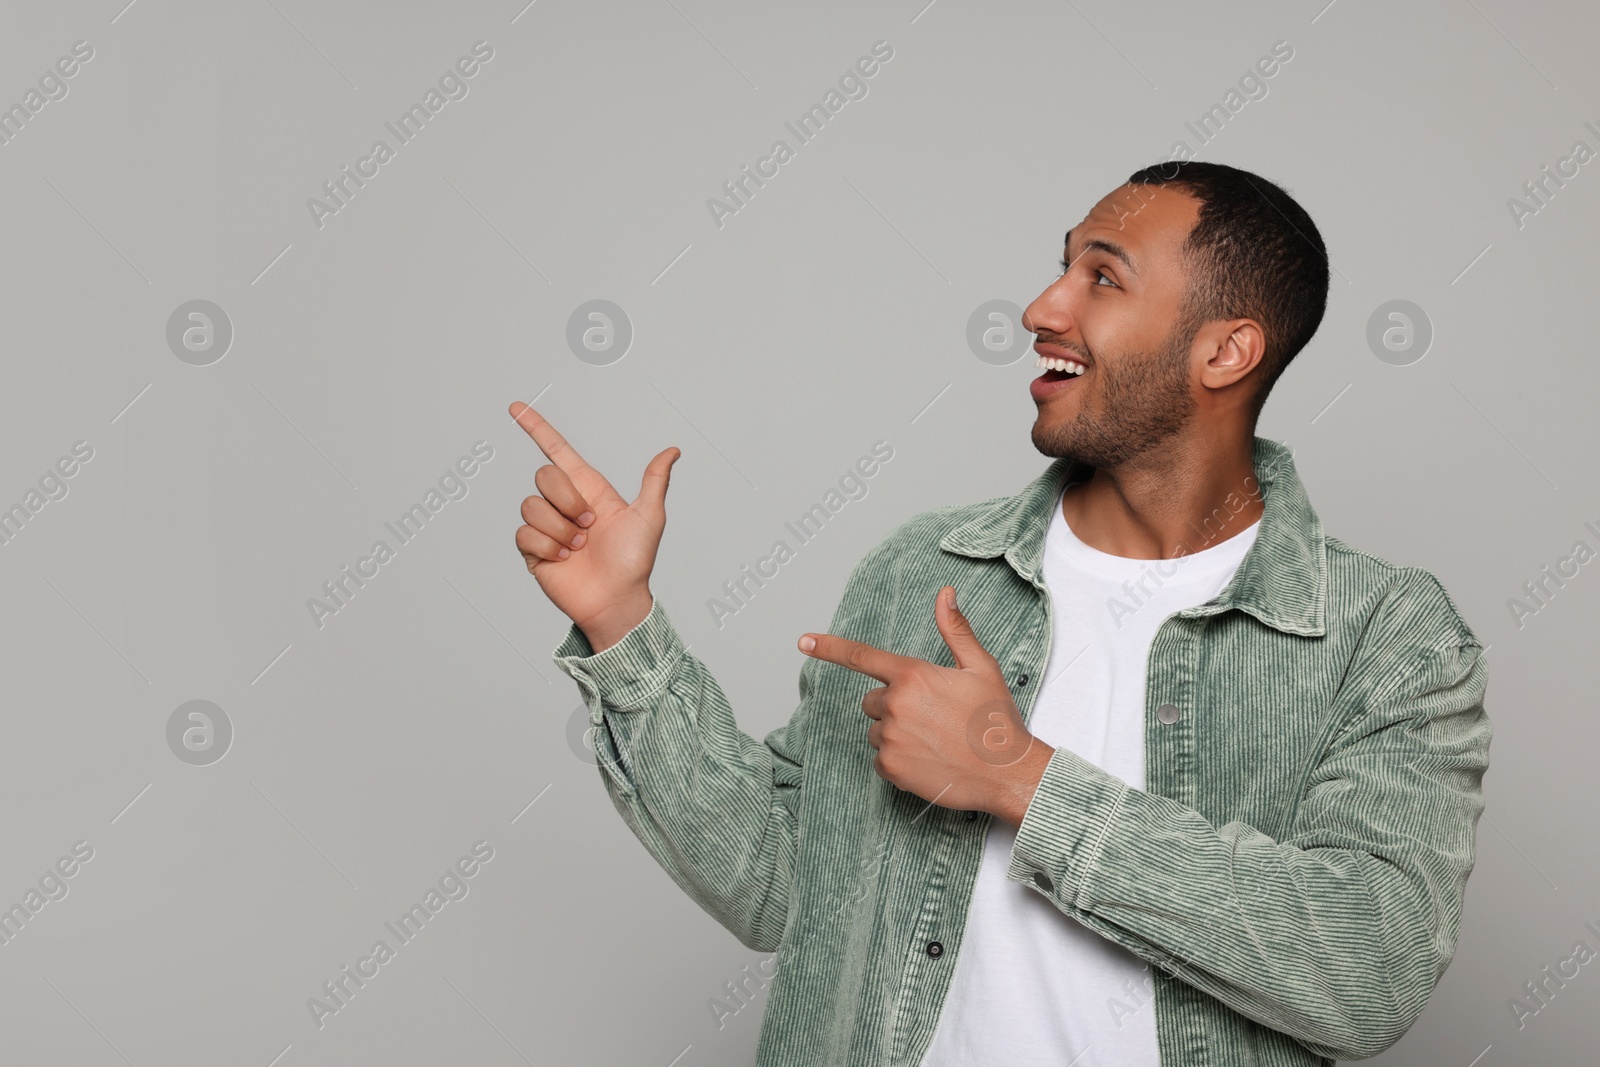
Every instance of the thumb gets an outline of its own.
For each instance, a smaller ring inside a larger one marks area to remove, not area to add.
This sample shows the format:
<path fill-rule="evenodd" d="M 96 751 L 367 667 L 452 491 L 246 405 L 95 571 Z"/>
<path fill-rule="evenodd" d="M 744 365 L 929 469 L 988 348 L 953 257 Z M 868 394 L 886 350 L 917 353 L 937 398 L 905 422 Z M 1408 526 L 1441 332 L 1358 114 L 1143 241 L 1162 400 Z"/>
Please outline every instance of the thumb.
<path fill-rule="evenodd" d="M 647 466 L 642 478 L 640 492 L 634 504 L 645 504 L 657 510 L 665 512 L 664 502 L 669 483 L 671 467 L 681 455 L 681 450 L 674 446 L 664 450 L 655 456 Z"/>
<path fill-rule="evenodd" d="M 998 666 L 998 662 L 982 645 L 965 615 L 956 605 L 956 594 L 953 586 L 941 587 L 936 603 L 936 624 L 947 645 L 953 654 L 958 668 L 966 669 L 982 665 Z"/>

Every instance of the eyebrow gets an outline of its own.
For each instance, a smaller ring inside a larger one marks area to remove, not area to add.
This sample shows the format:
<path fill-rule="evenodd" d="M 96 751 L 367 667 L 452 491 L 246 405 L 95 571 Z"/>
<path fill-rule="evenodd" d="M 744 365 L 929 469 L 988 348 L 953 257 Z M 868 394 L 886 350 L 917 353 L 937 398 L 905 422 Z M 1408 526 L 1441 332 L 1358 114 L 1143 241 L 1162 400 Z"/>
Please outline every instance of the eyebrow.
<path fill-rule="evenodd" d="M 1074 261 L 1091 250 L 1098 250 L 1108 253 L 1122 263 L 1131 274 L 1139 277 L 1140 273 L 1131 256 L 1125 248 L 1113 242 L 1101 239 L 1090 239 L 1085 245 L 1078 257 L 1069 257 L 1069 263 Z M 1064 240 L 1064 248 L 1070 249 L 1071 237 L 1076 228 L 1068 230 Z"/>

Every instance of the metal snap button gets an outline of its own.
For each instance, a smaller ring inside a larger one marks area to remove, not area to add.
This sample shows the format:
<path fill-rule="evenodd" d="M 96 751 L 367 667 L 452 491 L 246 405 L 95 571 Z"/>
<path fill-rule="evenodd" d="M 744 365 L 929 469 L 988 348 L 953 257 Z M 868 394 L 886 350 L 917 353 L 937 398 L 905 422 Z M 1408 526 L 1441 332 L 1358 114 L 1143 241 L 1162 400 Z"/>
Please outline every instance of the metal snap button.
<path fill-rule="evenodd" d="M 944 949 L 943 945 L 938 941 L 930 941 L 926 947 L 926 952 L 929 957 L 936 959 L 942 956 Z"/>
<path fill-rule="evenodd" d="M 1180 710 L 1176 705 L 1169 703 L 1164 703 L 1156 709 L 1157 719 L 1164 724 L 1171 724 L 1177 722 L 1180 717 Z"/>

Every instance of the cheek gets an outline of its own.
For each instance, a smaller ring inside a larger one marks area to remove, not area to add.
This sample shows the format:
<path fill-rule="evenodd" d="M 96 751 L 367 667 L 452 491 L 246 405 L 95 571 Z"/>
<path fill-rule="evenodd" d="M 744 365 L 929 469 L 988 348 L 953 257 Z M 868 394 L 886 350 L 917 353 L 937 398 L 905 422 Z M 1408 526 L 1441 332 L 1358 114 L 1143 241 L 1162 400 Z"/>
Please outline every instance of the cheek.
<path fill-rule="evenodd" d="M 1135 373 L 1145 377 L 1168 369 L 1172 363 L 1186 363 L 1189 345 L 1186 338 L 1178 338 L 1150 324 L 1164 320 L 1144 312 L 1121 307 L 1097 309 L 1096 315 L 1080 320 L 1080 332 L 1097 367 L 1108 370 L 1106 377 L 1125 379 Z"/>
<path fill-rule="evenodd" d="M 1104 353 L 1107 359 L 1114 359 L 1123 353 L 1139 351 L 1149 346 L 1148 321 L 1127 299 L 1107 299 L 1102 295 L 1098 300 L 1092 292 L 1078 302 L 1075 320 L 1081 340 L 1087 347 L 1092 359 Z"/>

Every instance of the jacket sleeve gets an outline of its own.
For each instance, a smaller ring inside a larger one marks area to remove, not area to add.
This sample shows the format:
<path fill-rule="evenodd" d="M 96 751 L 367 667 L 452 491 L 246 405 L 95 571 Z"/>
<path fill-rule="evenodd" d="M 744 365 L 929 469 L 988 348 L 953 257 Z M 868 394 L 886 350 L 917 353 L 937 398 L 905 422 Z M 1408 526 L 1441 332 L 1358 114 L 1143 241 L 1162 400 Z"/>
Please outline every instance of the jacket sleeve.
<path fill-rule="evenodd" d="M 552 655 L 558 667 L 575 679 L 588 707 L 601 778 L 616 808 L 643 846 L 686 893 L 748 948 L 777 951 L 787 923 L 794 877 L 807 736 L 818 699 L 818 660 L 804 656 L 799 675 L 799 704 L 789 721 L 758 742 L 738 728 L 727 697 L 704 663 L 688 653 L 660 602 L 653 598 L 650 613 L 616 644 L 597 654 L 575 623 Z M 855 566 L 829 629 L 833 632 L 846 623 L 852 592 L 885 549 L 881 544 Z"/>
<path fill-rule="evenodd" d="M 1468 630 L 1432 645 L 1358 652 L 1354 709 L 1306 781 L 1290 835 L 1279 842 L 1239 820 L 1213 827 L 1195 808 L 1130 786 L 1066 749 L 1056 749 L 1018 830 L 1007 877 L 1042 892 L 1062 911 L 1239 1013 L 1290 1036 L 1315 1054 L 1340 1060 L 1373 1057 L 1394 1044 L 1417 1019 L 1454 952 L 1479 819 L 1491 729 L 1483 704 L 1488 670 L 1480 647 Z"/>

